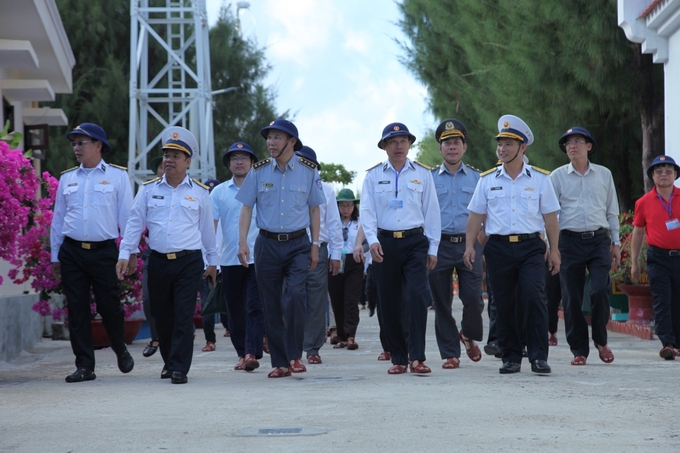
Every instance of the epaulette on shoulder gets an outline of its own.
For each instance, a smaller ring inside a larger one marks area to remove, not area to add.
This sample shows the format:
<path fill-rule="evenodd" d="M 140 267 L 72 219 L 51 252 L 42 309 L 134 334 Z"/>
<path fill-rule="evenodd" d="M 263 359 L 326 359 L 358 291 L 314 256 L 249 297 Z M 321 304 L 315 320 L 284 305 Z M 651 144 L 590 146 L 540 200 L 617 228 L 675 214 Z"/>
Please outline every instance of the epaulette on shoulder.
<path fill-rule="evenodd" d="M 193 182 L 194 182 L 200 187 L 204 188 L 206 190 L 210 190 L 210 188 L 198 180 L 192 178 Z"/>
<path fill-rule="evenodd" d="M 432 167 L 432 171 L 437 171 L 441 168 L 441 164 L 438 165 L 434 167 Z"/>
<path fill-rule="evenodd" d="M 253 169 L 256 170 L 257 170 L 270 163 L 271 159 L 272 158 L 266 158 L 268 159 L 261 160 L 253 164 Z"/>
<path fill-rule="evenodd" d="M 480 173 L 481 173 L 481 170 L 478 169 L 468 164 L 466 164 L 468 168 L 472 169 L 472 170 L 477 172 Z"/>
<path fill-rule="evenodd" d="M 480 172 L 480 177 L 483 177 L 493 173 L 498 169 L 498 167 L 494 167 L 492 168 L 481 173 Z"/>
<path fill-rule="evenodd" d="M 367 172 L 374 169 L 383 164 L 383 162 L 380 162 L 375 165 L 371 167 L 366 170 Z"/>
<path fill-rule="evenodd" d="M 78 166 L 74 166 L 74 167 L 67 169 L 61 172 L 61 174 L 64 174 L 71 171 L 75 170 L 80 167 Z"/>
<path fill-rule="evenodd" d="M 551 172 L 547 170 L 534 166 L 532 166 L 532 170 L 533 169 L 536 171 L 545 175 L 550 175 Z"/>
<path fill-rule="evenodd" d="M 317 169 L 317 165 L 312 161 L 304 157 L 300 156 L 298 156 L 298 161 L 305 166 L 313 170 L 315 170 Z"/>
<path fill-rule="evenodd" d="M 129 169 L 126 167 L 124 167 L 116 164 L 110 163 L 107 164 L 109 165 L 116 168 L 120 169 L 124 171 L 126 171 Z"/>
<path fill-rule="evenodd" d="M 417 161 L 414 161 L 414 163 L 424 168 L 429 171 L 433 170 L 431 169 L 433 168 Z"/>
<path fill-rule="evenodd" d="M 157 177 L 150 180 L 143 182 L 142 185 L 147 185 L 158 181 L 162 178 Z"/>

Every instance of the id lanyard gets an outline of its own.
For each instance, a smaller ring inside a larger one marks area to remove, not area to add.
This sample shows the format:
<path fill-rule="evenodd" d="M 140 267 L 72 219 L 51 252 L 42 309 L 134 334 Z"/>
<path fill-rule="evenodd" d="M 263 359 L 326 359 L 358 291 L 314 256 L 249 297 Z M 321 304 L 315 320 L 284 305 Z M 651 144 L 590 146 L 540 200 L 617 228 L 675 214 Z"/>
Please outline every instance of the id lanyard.
<path fill-rule="evenodd" d="M 400 170 L 398 171 L 397 172 L 395 168 L 396 175 L 395 190 L 395 199 L 398 198 L 398 185 L 400 173 L 404 170 L 405 166 Z"/>
<path fill-rule="evenodd" d="M 669 220 L 672 220 L 672 204 L 673 192 L 671 192 L 668 204 L 664 201 L 660 194 L 657 191 L 657 196 L 660 201 L 668 213 L 669 217 Z"/>

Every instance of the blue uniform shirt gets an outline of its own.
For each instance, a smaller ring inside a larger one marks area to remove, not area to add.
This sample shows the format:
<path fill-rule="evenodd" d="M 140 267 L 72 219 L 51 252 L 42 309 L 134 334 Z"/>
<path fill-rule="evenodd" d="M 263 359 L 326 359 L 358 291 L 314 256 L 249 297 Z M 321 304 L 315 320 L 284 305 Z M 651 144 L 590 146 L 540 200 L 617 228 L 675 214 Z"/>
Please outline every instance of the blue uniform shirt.
<path fill-rule="evenodd" d="M 460 167 L 455 174 L 450 173 L 444 164 L 434 168 L 432 174 L 439 203 L 441 218 L 441 223 L 442 233 L 449 234 L 464 234 L 466 230 L 466 225 L 469 214 L 468 205 L 471 199 L 480 176 L 478 171 L 468 166 L 462 162 Z"/>
<path fill-rule="evenodd" d="M 235 199 L 252 208 L 257 204 L 256 224 L 258 228 L 277 233 L 289 233 L 307 228 L 310 224 L 309 207 L 322 205 L 326 201 L 318 171 L 303 164 L 304 158 L 294 155 L 286 165 L 286 171 L 282 173 L 273 157 L 257 164 L 250 170 Z"/>

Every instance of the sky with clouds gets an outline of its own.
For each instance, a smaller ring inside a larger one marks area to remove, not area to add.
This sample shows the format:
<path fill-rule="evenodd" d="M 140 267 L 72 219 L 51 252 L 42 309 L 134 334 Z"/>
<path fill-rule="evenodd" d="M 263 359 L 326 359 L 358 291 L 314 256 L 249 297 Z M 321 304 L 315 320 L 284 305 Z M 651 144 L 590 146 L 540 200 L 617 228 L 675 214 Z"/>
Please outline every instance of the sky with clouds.
<path fill-rule="evenodd" d="M 427 90 L 398 60 L 402 51 L 395 39 L 403 41 L 404 36 L 397 24 L 400 14 L 396 3 L 392 0 L 251 0 L 249 9 L 241 9 L 239 14 L 243 36 L 254 38 L 259 46 L 265 48 L 266 59 L 272 68 L 265 83 L 277 92 L 277 110 L 291 110 L 302 142 L 316 150 L 319 161 L 341 164 L 358 174 L 350 188 L 360 189 L 366 169 L 385 159 L 385 153 L 377 147 L 383 128 L 393 121 L 403 122 L 418 139 L 428 129 L 436 128 L 437 122 L 427 110 Z M 209 23 L 215 23 L 224 0 L 206 0 Z M 416 150 L 412 150 L 409 157 L 415 158 Z M 235 1 L 229 7 L 235 12 Z"/>

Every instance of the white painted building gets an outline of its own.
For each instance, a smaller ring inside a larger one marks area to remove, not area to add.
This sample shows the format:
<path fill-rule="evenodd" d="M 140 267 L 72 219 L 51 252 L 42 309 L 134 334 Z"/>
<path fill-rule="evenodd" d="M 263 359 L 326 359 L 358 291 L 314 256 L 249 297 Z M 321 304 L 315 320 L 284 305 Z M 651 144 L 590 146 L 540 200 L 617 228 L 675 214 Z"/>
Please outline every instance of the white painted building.
<path fill-rule="evenodd" d="M 24 127 L 38 125 L 67 126 L 67 118 L 61 109 L 38 107 L 38 102 L 47 101 L 54 101 L 56 93 L 72 93 L 72 69 L 75 64 L 75 59 L 62 22 L 55 0 L 13 0 L 1 2 L 0 15 L 0 96 L 2 100 L 2 109 L 0 109 L 0 130 L 4 127 L 5 122 L 9 119 L 11 123 L 11 129 L 24 133 Z M 4 281 L 0 288 L 0 297 L 17 295 L 30 290 L 29 284 L 20 286 L 14 285 L 7 277 L 8 263 L 0 260 L 0 273 Z"/>
<path fill-rule="evenodd" d="M 641 44 L 642 52 L 653 56 L 653 63 L 664 64 L 665 122 L 665 154 L 672 156 L 676 161 L 680 162 L 680 11 L 680 0 L 618 0 L 618 23 L 630 41 Z"/>

